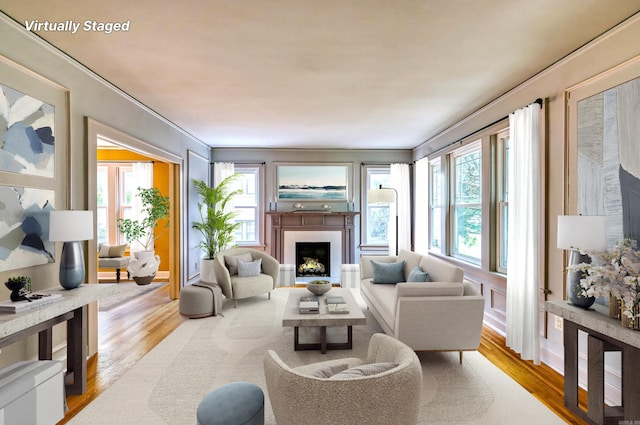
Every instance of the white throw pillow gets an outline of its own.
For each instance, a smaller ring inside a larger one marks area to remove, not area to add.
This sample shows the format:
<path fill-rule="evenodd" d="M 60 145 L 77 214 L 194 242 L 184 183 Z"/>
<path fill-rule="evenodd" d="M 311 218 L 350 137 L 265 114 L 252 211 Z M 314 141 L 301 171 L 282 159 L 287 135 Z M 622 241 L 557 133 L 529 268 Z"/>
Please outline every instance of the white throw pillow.
<path fill-rule="evenodd" d="M 236 256 L 229 256 L 225 255 L 224 258 L 226 266 L 231 276 L 238 274 L 238 261 L 240 260 L 249 262 L 253 260 L 253 259 L 250 253 L 243 253 L 245 254 L 240 254 Z"/>
<path fill-rule="evenodd" d="M 399 365 L 396 363 L 388 363 L 385 362 L 381 363 L 375 363 L 367 364 L 351 368 L 338 373 L 330 377 L 329 379 L 336 380 L 344 380 L 375 375 L 393 369 Z"/>
<path fill-rule="evenodd" d="M 254 261 L 246 262 L 238 259 L 238 277 L 252 277 L 260 275 L 261 271 L 261 263 L 262 259 L 260 258 Z"/>
<path fill-rule="evenodd" d="M 348 364 L 339 364 L 337 365 L 333 365 L 325 366 L 314 371 L 308 374 L 309 376 L 327 379 L 340 372 L 344 371 L 348 368 Z"/>

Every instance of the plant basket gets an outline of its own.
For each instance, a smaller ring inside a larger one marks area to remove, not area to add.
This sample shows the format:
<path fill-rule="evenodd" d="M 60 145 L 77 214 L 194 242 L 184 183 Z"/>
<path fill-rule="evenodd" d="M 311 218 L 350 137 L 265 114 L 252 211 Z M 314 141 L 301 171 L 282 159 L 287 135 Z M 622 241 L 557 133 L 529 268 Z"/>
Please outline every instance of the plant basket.
<path fill-rule="evenodd" d="M 633 330 L 640 330 L 640 317 L 637 316 L 640 314 L 640 305 L 635 305 L 632 311 L 635 318 L 630 318 L 623 314 L 621 318 L 621 322 L 623 326 Z"/>
<path fill-rule="evenodd" d="M 622 300 L 612 295 L 610 295 L 609 298 L 609 316 L 616 319 L 621 319 L 622 305 Z"/>

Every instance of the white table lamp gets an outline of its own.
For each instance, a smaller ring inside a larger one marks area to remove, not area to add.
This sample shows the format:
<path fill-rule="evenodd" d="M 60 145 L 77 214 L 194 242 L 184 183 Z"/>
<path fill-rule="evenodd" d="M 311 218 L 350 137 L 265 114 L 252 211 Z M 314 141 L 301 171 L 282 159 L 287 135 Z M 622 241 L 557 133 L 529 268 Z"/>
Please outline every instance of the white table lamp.
<path fill-rule="evenodd" d="M 66 289 L 73 289 L 79 286 L 83 281 L 85 277 L 85 267 L 83 251 L 81 241 L 90 240 L 94 238 L 93 227 L 93 211 L 82 211 L 59 210 L 50 212 L 49 240 L 56 242 L 64 242 L 60 262 L 59 280 L 62 287 Z"/>

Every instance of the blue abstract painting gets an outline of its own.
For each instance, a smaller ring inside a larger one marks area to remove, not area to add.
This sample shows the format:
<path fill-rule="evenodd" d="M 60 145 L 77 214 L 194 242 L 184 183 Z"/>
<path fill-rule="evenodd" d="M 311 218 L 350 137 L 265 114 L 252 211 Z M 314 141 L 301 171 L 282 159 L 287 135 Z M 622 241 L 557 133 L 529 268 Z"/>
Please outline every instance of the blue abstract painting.
<path fill-rule="evenodd" d="M 0 171 L 10 172 L 54 178 L 54 106 L 4 85 L 0 84 L 0 141 Z"/>
<path fill-rule="evenodd" d="M 54 243 L 49 240 L 49 214 L 53 209 L 54 191 L 51 190 L 0 185 L 0 272 L 54 262 Z"/>

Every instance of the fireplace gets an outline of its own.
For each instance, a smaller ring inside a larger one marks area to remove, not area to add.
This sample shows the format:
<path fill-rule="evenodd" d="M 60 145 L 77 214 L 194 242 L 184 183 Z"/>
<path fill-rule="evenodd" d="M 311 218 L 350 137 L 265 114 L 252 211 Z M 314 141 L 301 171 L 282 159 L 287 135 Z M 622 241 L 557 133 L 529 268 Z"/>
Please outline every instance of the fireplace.
<path fill-rule="evenodd" d="M 296 276 L 326 277 L 331 275 L 331 246 L 330 242 L 295 242 Z"/>
<path fill-rule="evenodd" d="M 358 213 L 354 212 L 283 212 L 274 211 L 265 213 L 271 218 L 271 255 L 277 259 L 282 264 L 288 264 L 297 270 L 295 247 L 297 242 L 309 242 L 322 241 L 330 243 L 330 262 L 324 264 L 328 276 L 337 279 L 340 275 L 341 264 L 351 264 L 357 261 L 355 257 L 354 218 Z"/>

